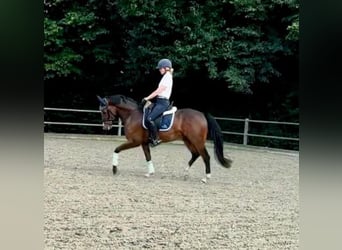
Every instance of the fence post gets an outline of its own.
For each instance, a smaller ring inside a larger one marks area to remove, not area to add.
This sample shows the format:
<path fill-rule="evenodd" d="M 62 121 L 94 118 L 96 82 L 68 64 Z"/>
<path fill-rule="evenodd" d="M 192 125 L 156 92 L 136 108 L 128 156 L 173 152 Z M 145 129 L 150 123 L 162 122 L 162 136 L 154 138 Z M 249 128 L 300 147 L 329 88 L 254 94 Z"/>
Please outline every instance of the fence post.
<path fill-rule="evenodd" d="M 119 119 L 119 123 L 118 126 L 119 124 L 118 131 L 118 136 L 121 136 L 122 134 L 122 123 L 121 119 Z"/>
<path fill-rule="evenodd" d="M 248 143 L 248 137 L 249 123 L 249 119 L 247 118 L 245 119 L 244 128 L 243 143 L 243 145 L 247 145 Z"/>

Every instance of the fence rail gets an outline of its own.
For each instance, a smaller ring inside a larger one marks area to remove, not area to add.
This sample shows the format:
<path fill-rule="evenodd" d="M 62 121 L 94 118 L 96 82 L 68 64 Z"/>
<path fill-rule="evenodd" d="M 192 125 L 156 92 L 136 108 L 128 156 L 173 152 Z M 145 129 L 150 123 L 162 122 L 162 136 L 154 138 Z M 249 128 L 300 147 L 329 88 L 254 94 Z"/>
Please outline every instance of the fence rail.
<path fill-rule="evenodd" d="M 59 122 L 45 121 L 44 119 L 44 124 L 49 125 L 61 125 L 80 126 L 86 126 L 101 127 L 104 125 L 101 123 L 97 124 L 89 123 L 84 123 L 64 122 Z M 76 112 L 95 113 L 100 113 L 100 111 L 98 110 L 87 110 L 75 109 L 55 108 L 44 107 L 44 111 L 57 111 Z M 121 136 L 122 134 L 123 124 L 122 126 L 122 122 L 119 118 L 119 120 L 118 124 L 114 124 L 111 126 L 119 128 L 118 129 L 118 136 Z"/>
<path fill-rule="evenodd" d="M 270 121 L 258 120 L 253 120 L 248 118 L 244 119 L 233 118 L 215 117 L 216 120 L 222 120 L 233 121 L 244 122 L 244 131 L 243 133 L 239 132 L 226 131 L 222 131 L 223 134 L 230 134 L 239 135 L 243 136 L 243 144 L 246 145 L 248 144 L 248 137 L 260 137 L 273 139 L 286 140 L 299 141 L 299 138 L 297 138 L 278 136 L 265 135 L 249 133 L 249 127 L 250 123 L 258 123 L 271 124 L 275 124 L 290 125 L 299 126 L 299 123 L 289 122 Z"/>
<path fill-rule="evenodd" d="M 271 139 L 284 140 L 299 141 L 299 137 L 290 137 L 269 135 L 249 133 L 250 124 L 253 123 L 276 124 L 281 125 L 299 126 L 299 123 L 289 122 L 270 121 L 260 120 L 253 120 L 248 118 L 244 119 L 235 118 L 213 117 L 217 120 L 240 122 L 244 122 L 244 127 L 243 132 L 227 131 L 222 131 L 223 135 L 224 134 L 238 135 L 243 137 L 242 145 L 248 145 L 248 137 L 256 137 L 267 138 Z M 45 121 L 44 117 L 44 125 L 57 125 L 80 126 L 85 126 L 102 127 L 102 123 L 79 123 L 73 122 L 51 121 Z M 44 107 L 44 111 L 50 111 L 73 112 L 97 113 L 101 113 L 99 110 L 92 110 L 74 109 L 58 108 Z M 118 135 L 121 137 L 124 126 L 119 118 L 118 124 L 113 124 L 113 127 L 118 127 Z"/>

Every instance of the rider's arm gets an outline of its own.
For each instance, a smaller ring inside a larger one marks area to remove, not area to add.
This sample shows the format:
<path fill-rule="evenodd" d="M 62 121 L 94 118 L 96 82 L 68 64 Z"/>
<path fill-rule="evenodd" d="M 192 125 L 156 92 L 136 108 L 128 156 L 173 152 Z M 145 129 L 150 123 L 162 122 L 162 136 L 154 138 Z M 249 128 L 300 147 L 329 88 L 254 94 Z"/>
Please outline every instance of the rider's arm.
<path fill-rule="evenodd" d="M 149 96 L 145 97 L 146 100 L 150 100 L 157 96 L 158 95 L 162 92 L 168 87 L 164 85 L 159 85 L 157 89 L 150 94 Z"/>

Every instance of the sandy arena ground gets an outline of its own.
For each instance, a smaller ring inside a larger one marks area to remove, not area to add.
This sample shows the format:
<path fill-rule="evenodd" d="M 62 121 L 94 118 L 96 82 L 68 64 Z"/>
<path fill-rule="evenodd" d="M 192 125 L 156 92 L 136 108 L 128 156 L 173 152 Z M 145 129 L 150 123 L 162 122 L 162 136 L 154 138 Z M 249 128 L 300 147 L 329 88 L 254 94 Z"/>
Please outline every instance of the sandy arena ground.
<path fill-rule="evenodd" d="M 143 177 L 147 170 L 143 153 L 140 147 L 121 152 L 119 162 L 119 173 L 113 177 L 111 163 L 113 151 L 124 139 L 111 136 L 97 136 L 54 134 L 50 133 L 44 135 L 44 181 L 45 195 L 44 199 L 45 219 L 44 231 L 45 241 L 45 249 L 146 249 L 284 249 L 299 249 L 299 152 L 260 149 L 229 144 L 225 145 L 225 154 L 235 160 L 231 169 L 225 169 L 215 161 L 212 145 L 208 142 L 208 151 L 211 157 L 212 171 L 212 179 L 206 184 L 199 182 L 205 173 L 203 160 L 199 158 L 190 169 L 190 178 L 184 181 L 184 169 L 192 154 L 180 143 L 163 144 L 150 150 L 156 171 L 156 175 L 150 178 Z"/>

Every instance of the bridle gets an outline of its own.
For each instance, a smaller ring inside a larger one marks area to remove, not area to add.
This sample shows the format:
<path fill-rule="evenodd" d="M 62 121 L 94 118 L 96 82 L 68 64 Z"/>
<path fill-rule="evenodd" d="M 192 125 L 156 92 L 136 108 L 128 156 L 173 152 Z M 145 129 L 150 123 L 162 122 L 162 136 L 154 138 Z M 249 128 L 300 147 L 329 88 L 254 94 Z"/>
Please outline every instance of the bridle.
<path fill-rule="evenodd" d="M 116 117 L 116 113 L 115 115 L 109 108 L 108 110 L 108 105 L 104 105 L 106 106 L 100 106 L 100 110 L 102 114 L 104 114 L 104 111 L 105 109 L 105 113 L 107 117 L 105 118 L 107 119 L 102 119 L 102 122 L 111 122 L 115 121 Z M 101 116 L 104 117 L 103 115 Z"/>

